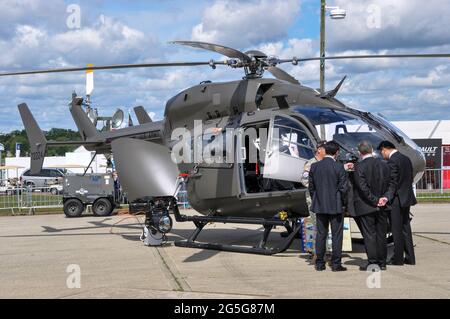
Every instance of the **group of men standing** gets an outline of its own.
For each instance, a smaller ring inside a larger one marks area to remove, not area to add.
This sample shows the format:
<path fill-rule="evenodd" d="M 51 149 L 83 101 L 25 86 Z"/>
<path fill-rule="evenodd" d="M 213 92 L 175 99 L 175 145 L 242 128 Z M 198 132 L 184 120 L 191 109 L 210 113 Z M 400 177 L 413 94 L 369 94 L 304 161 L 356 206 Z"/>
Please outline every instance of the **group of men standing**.
<path fill-rule="evenodd" d="M 410 159 L 398 151 L 393 143 L 385 140 L 379 144 L 378 149 L 383 158 L 374 157 L 373 146 L 367 141 L 361 141 L 358 146 L 360 158 L 356 164 L 350 163 L 344 165 L 336 160 L 339 153 L 339 145 L 333 141 L 319 143 L 316 150 L 316 156 L 306 164 L 303 179 L 309 190 L 310 198 L 310 210 L 316 232 L 314 258 L 315 269 L 321 271 L 326 269 L 325 259 L 328 230 L 331 224 L 332 242 L 331 271 L 344 271 L 348 270 L 342 265 L 343 224 L 345 211 L 350 211 L 363 235 L 365 247 L 368 259 L 367 264 L 360 267 L 361 271 L 377 265 L 382 271 L 386 269 L 386 264 L 393 265 L 415 264 L 415 256 L 410 221 L 410 206 L 417 204 L 413 189 L 413 168 Z M 394 242 L 394 253 L 392 258 L 388 260 L 387 255 L 387 239 L 388 223 L 390 224 Z"/>

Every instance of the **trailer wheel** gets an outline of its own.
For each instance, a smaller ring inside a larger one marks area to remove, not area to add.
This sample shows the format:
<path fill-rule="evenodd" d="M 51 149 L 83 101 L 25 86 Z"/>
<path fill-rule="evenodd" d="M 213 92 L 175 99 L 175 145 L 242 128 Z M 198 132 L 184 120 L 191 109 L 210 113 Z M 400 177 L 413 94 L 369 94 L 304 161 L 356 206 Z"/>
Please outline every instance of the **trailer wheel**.
<path fill-rule="evenodd" d="M 64 212 L 66 216 L 70 218 L 75 217 L 80 217 L 84 210 L 84 206 L 82 202 L 80 200 L 76 199 L 68 199 L 64 204 Z"/>
<path fill-rule="evenodd" d="M 108 216 L 112 213 L 113 209 L 113 208 L 112 204 L 110 200 L 106 198 L 98 198 L 94 203 L 92 207 L 92 210 L 95 216 Z"/>

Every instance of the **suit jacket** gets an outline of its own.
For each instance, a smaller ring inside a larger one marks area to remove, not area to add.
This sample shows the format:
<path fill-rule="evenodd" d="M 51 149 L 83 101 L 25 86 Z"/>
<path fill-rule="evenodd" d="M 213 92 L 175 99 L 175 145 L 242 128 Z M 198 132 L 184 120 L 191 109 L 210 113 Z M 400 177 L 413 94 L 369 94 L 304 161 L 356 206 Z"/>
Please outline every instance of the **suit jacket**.
<path fill-rule="evenodd" d="M 309 174 L 309 191 L 312 199 L 311 210 L 312 211 L 318 214 L 343 214 L 343 201 L 345 198 L 348 186 L 348 178 L 345 170 L 343 164 L 339 163 L 328 157 L 325 157 L 322 161 L 312 164 Z"/>
<path fill-rule="evenodd" d="M 414 180 L 412 163 L 408 157 L 404 155 L 399 152 L 395 152 L 391 157 L 388 162 L 391 170 L 391 179 L 396 180 L 396 194 L 399 198 L 401 207 L 407 207 L 415 205 L 417 201 L 413 191 L 413 182 Z"/>
<path fill-rule="evenodd" d="M 355 215 L 358 216 L 369 214 L 379 210 L 378 205 L 379 198 L 384 197 L 387 192 L 395 193 L 395 186 L 389 190 L 390 182 L 390 169 L 388 163 L 380 159 L 372 157 L 369 157 L 357 163 L 355 167 L 354 182 L 355 180 L 354 199 L 354 203 Z"/>

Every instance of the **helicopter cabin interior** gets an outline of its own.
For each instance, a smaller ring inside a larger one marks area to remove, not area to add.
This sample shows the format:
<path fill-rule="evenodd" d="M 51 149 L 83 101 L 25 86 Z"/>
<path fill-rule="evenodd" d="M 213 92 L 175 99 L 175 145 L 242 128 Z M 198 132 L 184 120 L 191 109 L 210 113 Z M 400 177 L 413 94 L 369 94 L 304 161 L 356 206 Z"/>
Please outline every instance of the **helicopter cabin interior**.
<path fill-rule="evenodd" d="M 245 133 L 251 130 L 254 134 L 246 134 L 240 138 L 242 154 L 241 176 L 244 193 L 249 194 L 300 189 L 305 187 L 301 182 L 301 177 L 303 173 L 304 164 L 314 156 L 314 139 L 308 132 L 307 128 L 303 124 L 291 117 L 283 115 L 276 115 L 264 120 L 243 125 Z"/>

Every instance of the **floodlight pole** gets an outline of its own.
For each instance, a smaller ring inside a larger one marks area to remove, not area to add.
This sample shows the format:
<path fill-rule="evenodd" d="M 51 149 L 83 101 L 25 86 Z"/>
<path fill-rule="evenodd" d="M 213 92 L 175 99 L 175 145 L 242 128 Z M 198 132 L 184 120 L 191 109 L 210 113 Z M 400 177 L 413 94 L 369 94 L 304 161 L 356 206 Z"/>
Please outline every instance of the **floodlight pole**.
<path fill-rule="evenodd" d="M 326 9 L 340 9 L 337 7 L 326 7 L 326 0 L 321 0 L 320 19 L 320 57 L 325 59 L 325 29 Z M 325 60 L 321 58 L 320 63 L 320 93 L 325 93 Z M 326 138 L 325 125 L 321 124 L 320 127 L 320 135 L 323 140 L 327 139 Z M 341 19 L 345 17 L 345 10 L 344 15 L 340 17 L 334 17 L 335 19 L 340 18 Z M 333 14 L 331 17 L 333 18 Z"/>
<path fill-rule="evenodd" d="M 320 57 L 323 58 L 325 57 L 325 22 L 326 6 L 326 2 L 325 0 L 321 0 L 320 23 Z M 325 91 L 325 60 L 321 59 L 323 60 L 320 60 L 320 93 L 324 93 Z M 325 125 L 321 123 L 320 128 L 320 135 L 323 141 L 327 138 L 326 137 Z"/>
<path fill-rule="evenodd" d="M 4 151 L 4 145 L 0 143 L 0 166 L 2 166 L 2 151 Z M 3 170 L 0 170 L 0 182 L 2 182 L 3 178 Z"/>
<path fill-rule="evenodd" d="M 0 170 L 0 185 L 2 184 L 3 176 L 3 170 Z M 2 166 L 2 152 L 0 148 L 0 166 Z"/>
<path fill-rule="evenodd" d="M 326 2 L 325 0 L 321 0 L 321 4 L 320 23 L 320 57 L 323 58 L 325 57 L 325 22 L 326 6 Z M 325 88 L 325 60 L 320 60 L 320 92 L 324 94 Z"/>

